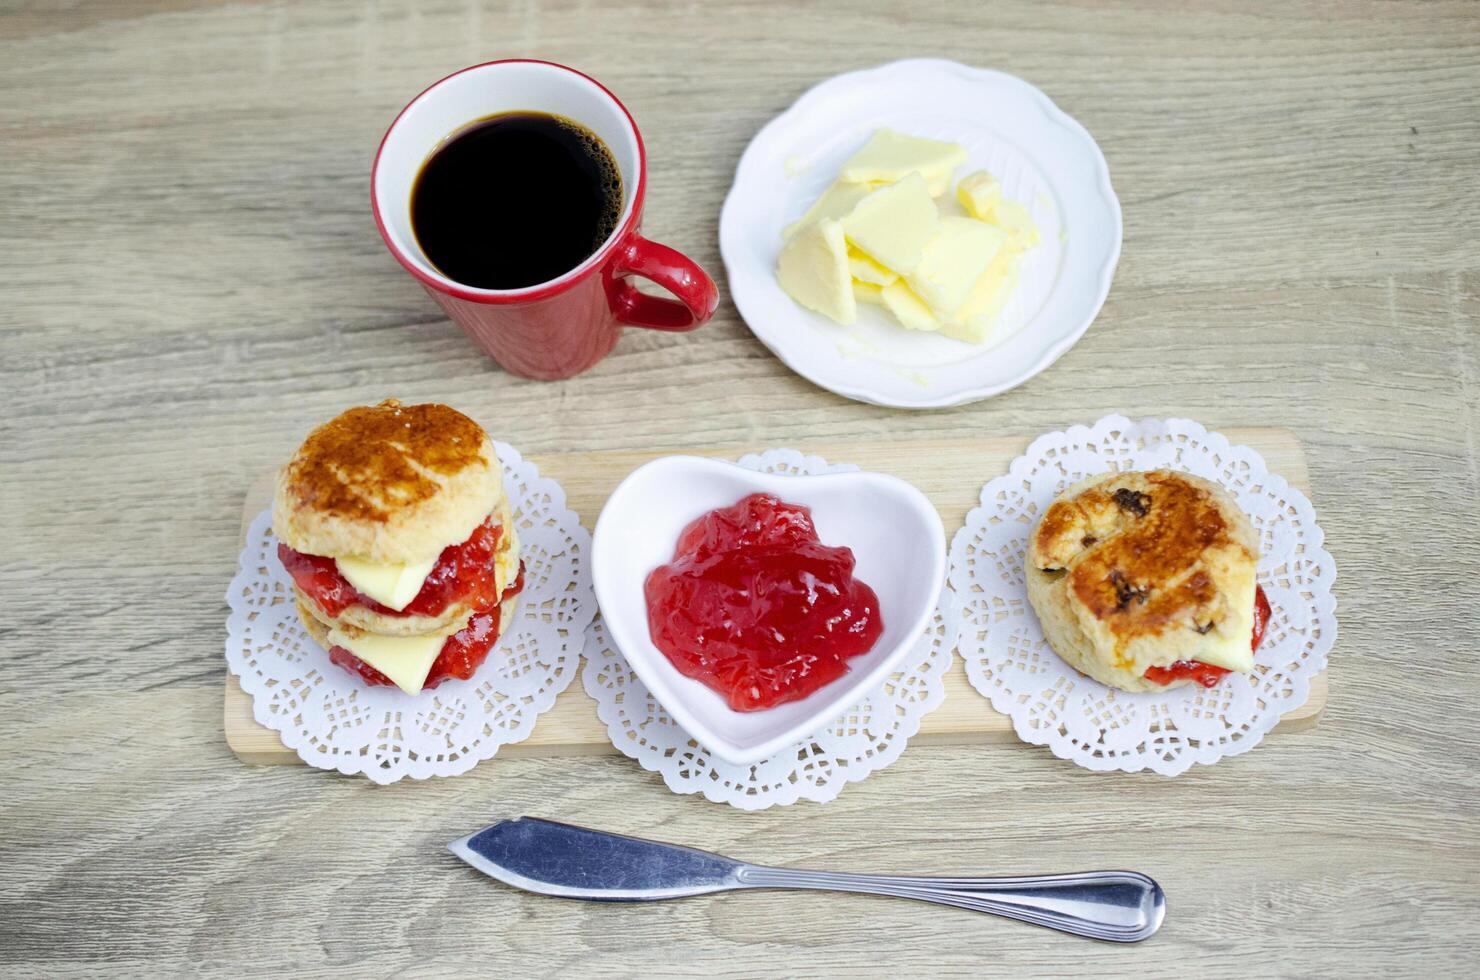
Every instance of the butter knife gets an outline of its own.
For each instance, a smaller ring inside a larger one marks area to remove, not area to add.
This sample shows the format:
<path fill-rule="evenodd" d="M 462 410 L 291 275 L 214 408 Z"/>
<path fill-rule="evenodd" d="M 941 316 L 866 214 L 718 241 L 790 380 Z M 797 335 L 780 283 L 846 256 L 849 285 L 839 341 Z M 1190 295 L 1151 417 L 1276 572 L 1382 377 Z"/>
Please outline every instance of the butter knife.
<path fill-rule="evenodd" d="M 1147 875 L 1129 871 L 1102 871 L 1067 874 L 1002 877 L 923 877 L 854 874 L 759 866 L 697 849 L 603 832 L 531 817 L 499 822 L 448 844 L 455 855 L 485 874 L 514 887 L 544 895 L 602 901 L 641 901 L 670 899 L 738 889 L 759 888 L 831 890 L 900 897 L 998 915 L 1089 938 L 1126 943 L 1142 941 L 1157 931 L 1166 913 L 1162 888 Z"/>

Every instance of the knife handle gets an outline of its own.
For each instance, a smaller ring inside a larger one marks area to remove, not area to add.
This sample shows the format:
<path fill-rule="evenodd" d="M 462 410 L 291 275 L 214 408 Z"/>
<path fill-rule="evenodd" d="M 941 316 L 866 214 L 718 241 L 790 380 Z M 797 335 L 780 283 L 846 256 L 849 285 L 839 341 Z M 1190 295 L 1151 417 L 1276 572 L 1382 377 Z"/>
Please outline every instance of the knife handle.
<path fill-rule="evenodd" d="M 832 890 L 899 897 L 998 915 L 1089 938 L 1125 943 L 1142 941 L 1157 931 L 1165 915 L 1165 896 L 1159 885 L 1150 877 L 1130 870 L 1016 877 L 926 877 L 864 875 L 744 865 L 737 874 L 740 887 Z"/>

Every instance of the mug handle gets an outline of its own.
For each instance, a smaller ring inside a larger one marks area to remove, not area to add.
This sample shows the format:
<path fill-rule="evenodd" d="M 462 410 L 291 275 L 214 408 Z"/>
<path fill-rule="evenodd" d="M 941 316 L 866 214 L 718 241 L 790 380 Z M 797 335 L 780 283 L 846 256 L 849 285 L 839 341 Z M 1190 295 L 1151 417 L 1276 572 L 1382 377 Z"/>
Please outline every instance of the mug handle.
<path fill-rule="evenodd" d="M 619 249 L 614 261 L 607 266 L 607 296 L 616 319 L 626 324 L 671 332 L 689 331 L 709 320 L 718 306 L 718 289 L 708 275 L 691 259 L 672 248 L 646 239 L 634 232 Z M 640 292 L 625 276 L 640 276 L 660 285 L 675 295 L 677 300 L 651 296 Z"/>

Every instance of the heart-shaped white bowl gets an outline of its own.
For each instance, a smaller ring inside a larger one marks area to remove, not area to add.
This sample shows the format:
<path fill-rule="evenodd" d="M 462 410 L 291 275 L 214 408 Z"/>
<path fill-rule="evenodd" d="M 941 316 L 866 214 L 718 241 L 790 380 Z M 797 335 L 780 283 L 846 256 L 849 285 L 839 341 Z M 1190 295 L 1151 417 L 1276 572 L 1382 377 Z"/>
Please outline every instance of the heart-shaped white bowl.
<path fill-rule="evenodd" d="M 647 688 L 686 731 L 718 757 L 739 765 L 755 763 L 809 736 L 846 711 L 893 672 L 918 639 L 933 614 L 944 579 L 945 539 L 941 519 L 927 498 L 911 484 L 891 476 L 863 471 L 802 477 L 759 473 L 727 462 L 691 456 L 670 456 L 651 461 L 631 473 L 614 491 L 602 511 L 593 534 L 592 563 L 595 592 L 610 637 Z M 877 592 L 884 629 L 872 650 L 849 661 L 849 673 L 805 698 L 760 711 L 736 712 L 714 690 L 680 673 L 650 639 L 643 582 L 654 568 L 671 561 L 678 537 L 690 522 L 711 510 L 730 505 L 755 492 L 769 492 L 788 502 L 809 507 L 822 543 L 852 548 L 856 559 L 855 574 Z"/>

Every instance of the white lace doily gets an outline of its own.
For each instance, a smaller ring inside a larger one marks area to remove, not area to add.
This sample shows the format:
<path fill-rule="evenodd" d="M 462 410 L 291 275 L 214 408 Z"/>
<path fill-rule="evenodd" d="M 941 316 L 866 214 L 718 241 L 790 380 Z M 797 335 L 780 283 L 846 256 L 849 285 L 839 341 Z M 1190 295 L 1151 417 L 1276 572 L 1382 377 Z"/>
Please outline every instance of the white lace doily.
<path fill-rule="evenodd" d="M 366 775 L 376 783 L 459 774 L 495 754 L 502 745 L 528 738 L 537 718 L 574 679 L 588 627 L 597 609 L 588 564 L 590 537 L 566 502 L 563 489 L 505 443 L 495 443 L 526 566 L 525 586 L 514 618 L 488 657 L 469 680 L 451 679 L 412 698 L 395 687 L 370 687 L 330 661 L 326 652 L 309 637 L 295 613 L 291 580 L 279 562 L 268 509 L 252 522 L 238 571 L 229 588 L 226 659 L 253 702 L 254 719 L 281 734 L 283 742 L 311 766 Z"/>
<path fill-rule="evenodd" d="M 1168 776 L 1252 749 L 1285 713 L 1306 702 L 1310 680 L 1323 670 L 1336 636 L 1333 558 L 1322 548 L 1323 536 L 1308 498 L 1268 470 L 1260 454 L 1186 419 L 1132 421 L 1111 415 L 1090 426 L 1040 436 L 1003 476 L 989 482 L 951 545 L 948 576 L 960 607 L 960 648 L 969 680 L 1001 712 L 1010 716 L 1020 739 L 1049 747 L 1057 755 L 1093 770 L 1152 770 Z M 1191 685 L 1164 693 L 1126 694 L 1083 676 L 1063 662 L 1046 643 L 1026 596 L 1023 565 L 1028 535 L 1043 510 L 1072 482 L 1113 470 L 1158 468 L 1189 471 L 1230 489 L 1261 537 L 1258 576 L 1274 611 L 1251 674 L 1230 674 L 1213 689 Z"/>
<path fill-rule="evenodd" d="M 683 794 L 702 793 L 708 800 L 756 811 L 805 799 L 823 803 L 836 797 L 849 782 L 860 780 L 897 759 L 922 721 L 944 698 L 944 674 L 950 665 L 955 636 L 950 590 L 944 589 L 933 620 L 900 670 L 823 730 L 768 759 L 749 765 L 736 765 L 717 758 L 679 727 L 649 692 L 607 638 L 599 616 L 593 621 L 585 647 L 584 689 L 594 700 L 614 746 L 646 768 L 660 774 L 671 790 Z M 753 470 L 797 475 L 857 471 L 856 465 L 829 465 L 820 458 L 782 449 L 744 456 L 738 464 Z"/>

